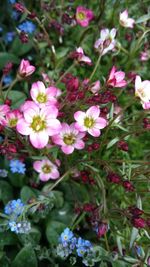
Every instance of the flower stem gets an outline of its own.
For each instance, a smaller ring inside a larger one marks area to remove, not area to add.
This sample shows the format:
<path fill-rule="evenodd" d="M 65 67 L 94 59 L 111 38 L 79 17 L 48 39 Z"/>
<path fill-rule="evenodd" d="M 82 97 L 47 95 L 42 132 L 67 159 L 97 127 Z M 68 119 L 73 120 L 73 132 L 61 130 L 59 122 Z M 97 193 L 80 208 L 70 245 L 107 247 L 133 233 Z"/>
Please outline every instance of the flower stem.
<path fill-rule="evenodd" d="M 89 80 L 91 81 L 99 65 L 101 58 L 101 54 L 100 54 L 97 61 L 92 73 L 91 74 Z"/>

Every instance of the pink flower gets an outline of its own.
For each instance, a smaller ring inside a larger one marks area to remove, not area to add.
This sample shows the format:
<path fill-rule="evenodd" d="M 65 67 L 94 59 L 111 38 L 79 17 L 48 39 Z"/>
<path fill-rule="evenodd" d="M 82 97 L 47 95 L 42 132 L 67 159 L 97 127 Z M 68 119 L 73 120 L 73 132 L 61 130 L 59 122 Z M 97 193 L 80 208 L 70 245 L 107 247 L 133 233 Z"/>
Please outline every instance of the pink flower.
<path fill-rule="evenodd" d="M 142 51 L 140 54 L 140 60 L 143 61 L 148 61 L 149 57 L 149 55 L 147 51 Z"/>
<path fill-rule="evenodd" d="M 22 59 L 19 67 L 19 75 L 22 77 L 27 77 L 31 75 L 35 70 L 35 67 L 32 65 L 29 64 L 31 63 L 27 60 Z"/>
<path fill-rule="evenodd" d="M 6 118 L 6 114 L 10 111 L 10 107 L 8 105 L 4 104 L 5 105 L 0 105 L 0 124 L 4 126 L 8 125 L 7 124 Z"/>
<path fill-rule="evenodd" d="M 75 127 L 75 123 L 72 123 L 70 126 L 66 123 L 62 123 L 62 128 L 59 134 L 52 137 L 53 142 L 56 144 L 61 146 L 61 150 L 66 154 L 70 154 L 73 153 L 74 149 L 79 149 L 77 150 L 83 149 L 85 145 L 82 139 L 85 135 L 85 133 L 79 133 L 79 132 Z"/>
<path fill-rule="evenodd" d="M 33 167 L 39 174 L 39 176 L 40 180 L 45 182 L 49 180 L 50 179 L 55 179 L 59 178 L 60 174 L 59 173 L 56 165 L 51 162 L 51 161 L 47 159 L 44 159 L 40 161 L 36 161 L 33 163 Z"/>
<path fill-rule="evenodd" d="M 6 116 L 7 126 L 12 128 L 15 127 L 16 127 L 17 123 L 20 118 L 22 118 L 22 115 L 20 111 L 16 109 L 16 110 L 11 111 L 6 114 Z"/>
<path fill-rule="evenodd" d="M 141 105 L 144 107 L 142 108 L 146 110 L 150 109 L 150 100 L 149 102 L 145 102 Z"/>
<path fill-rule="evenodd" d="M 115 71 L 117 70 L 115 66 L 113 66 L 110 72 L 109 77 L 107 81 L 107 85 L 114 87 L 119 87 L 119 88 L 123 87 L 127 85 L 127 83 L 124 79 L 125 77 L 125 73 L 122 71 Z"/>
<path fill-rule="evenodd" d="M 56 97 L 58 92 L 58 89 L 55 87 L 50 87 L 46 88 L 43 82 L 39 81 L 34 83 L 33 82 L 30 92 L 30 94 L 34 102 L 41 108 L 45 106 L 53 105 L 57 105 L 57 101 Z"/>
<path fill-rule="evenodd" d="M 116 29 L 114 28 L 110 30 L 109 29 L 105 29 L 101 30 L 100 34 L 100 38 L 95 42 L 94 47 L 101 55 L 103 55 L 112 50 L 115 48 L 116 42 L 115 38 L 116 34 Z"/>
<path fill-rule="evenodd" d="M 144 102 L 145 103 L 148 103 L 150 100 L 150 81 L 148 80 L 142 81 L 140 76 L 137 75 L 135 81 L 135 96 L 139 97 L 141 99 L 141 103 L 145 106 Z M 147 107 L 147 104 L 146 105 Z"/>
<path fill-rule="evenodd" d="M 79 25 L 83 27 L 87 27 L 88 26 L 90 21 L 93 20 L 94 16 L 93 10 L 92 12 L 91 10 L 84 8 L 86 7 L 78 6 L 76 10 L 76 20 Z"/>
<path fill-rule="evenodd" d="M 96 81 L 91 85 L 90 90 L 93 94 L 97 94 L 99 92 L 101 85 L 99 80 Z"/>
<path fill-rule="evenodd" d="M 128 18 L 128 11 L 126 10 L 121 13 L 120 14 L 120 19 L 119 17 L 120 24 L 124 27 L 129 28 L 133 28 L 135 23 L 135 20 L 131 18 Z"/>
<path fill-rule="evenodd" d="M 75 59 L 80 63 L 84 63 L 90 65 L 92 65 L 92 62 L 90 58 L 86 56 L 85 55 L 83 50 L 82 47 L 80 47 L 76 49 L 76 51 L 71 52 L 70 57 L 70 58 Z"/>
<path fill-rule="evenodd" d="M 93 136 L 96 137 L 100 136 L 100 129 L 106 128 L 107 122 L 104 118 L 100 117 L 99 116 L 100 112 L 100 108 L 97 106 L 91 106 L 86 112 L 80 111 L 75 112 L 74 117 L 74 118 L 77 122 L 75 124 L 76 129 L 82 132 L 84 132 L 86 131 Z"/>
<path fill-rule="evenodd" d="M 38 105 L 37 106 L 34 102 L 28 101 L 27 102 L 22 108 L 23 114 L 23 118 L 19 119 L 19 120 L 17 124 L 17 131 L 23 135 L 29 136 L 30 141 L 32 145 L 36 148 L 40 149 L 45 147 L 48 143 L 49 139 L 49 136 L 52 136 L 58 134 L 61 129 L 61 125 L 59 121 L 59 120 L 56 119 L 58 114 L 58 109 L 54 106 L 47 106 L 40 109 Z"/>

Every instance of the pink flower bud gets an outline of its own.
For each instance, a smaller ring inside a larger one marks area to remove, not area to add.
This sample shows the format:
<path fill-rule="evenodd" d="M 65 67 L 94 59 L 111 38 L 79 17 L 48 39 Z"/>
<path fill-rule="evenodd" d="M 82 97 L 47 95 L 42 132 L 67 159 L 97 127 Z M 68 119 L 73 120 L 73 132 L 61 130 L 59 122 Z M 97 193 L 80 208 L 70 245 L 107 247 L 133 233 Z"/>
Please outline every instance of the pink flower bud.
<path fill-rule="evenodd" d="M 29 64 L 31 63 L 27 60 L 22 59 L 19 67 L 19 75 L 22 77 L 27 77 L 31 75 L 35 70 L 35 67 L 32 65 Z"/>
<path fill-rule="evenodd" d="M 133 226 L 137 228 L 144 228 L 146 225 L 146 223 L 144 219 L 142 218 L 134 218 L 132 221 Z"/>

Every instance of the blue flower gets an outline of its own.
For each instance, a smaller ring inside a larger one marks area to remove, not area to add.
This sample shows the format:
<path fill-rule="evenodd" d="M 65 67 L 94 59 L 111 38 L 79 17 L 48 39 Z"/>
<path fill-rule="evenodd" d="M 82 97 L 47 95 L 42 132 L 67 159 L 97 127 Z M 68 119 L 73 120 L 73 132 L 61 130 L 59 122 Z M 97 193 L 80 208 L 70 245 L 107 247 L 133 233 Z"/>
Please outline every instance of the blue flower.
<path fill-rule="evenodd" d="M 71 238 L 72 239 L 74 235 L 72 231 L 71 232 L 69 228 L 66 228 L 62 234 L 61 233 L 60 239 L 61 243 L 65 244 L 64 245 L 68 243 L 70 240 L 71 242 Z"/>
<path fill-rule="evenodd" d="M 6 75 L 3 80 L 3 82 L 5 85 L 9 85 L 12 81 L 13 80 L 11 76 L 10 75 Z"/>
<path fill-rule="evenodd" d="M 8 171 L 4 169 L 0 169 L 0 177 L 7 177 Z"/>
<path fill-rule="evenodd" d="M 10 160 L 10 164 L 9 165 L 12 173 L 19 173 L 24 174 L 26 170 L 25 165 L 25 164 L 20 161 L 16 159 L 17 160 Z"/>
<path fill-rule="evenodd" d="M 92 247 L 92 245 L 90 241 L 82 239 L 80 236 L 78 239 L 77 245 L 76 243 L 77 250 L 76 250 L 79 257 L 83 257 L 85 253 L 89 251 Z"/>
<path fill-rule="evenodd" d="M 22 213 L 24 209 L 24 203 L 20 200 L 22 199 L 16 199 L 18 200 L 14 200 L 7 202 L 9 203 L 5 206 L 4 210 L 5 214 L 9 215 L 13 215 L 15 217 L 19 216 L 21 213 L 22 215 Z"/>
<path fill-rule="evenodd" d="M 30 33 L 30 34 L 34 32 L 36 28 L 35 24 L 29 21 L 24 21 L 26 22 L 21 23 L 18 27 L 20 30 L 25 32 L 26 33 Z"/>
<path fill-rule="evenodd" d="M 16 0 L 7 0 L 10 2 L 8 3 L 15 4 L 16 2 Z"/>
<path fill-rule="evenodd" d="M 8 224 L 9 227 L 11 231 L 17 233 L 17 234 L 20 233 L 24 234 L 28 233 L 31 229 L 31 225 L 30 222 L 26 221 L 14 222 L 16 221 L 10 221 Z"/>
<path fill-rule="evenodd" d="M 16 11 L 14 11 L 16 10 L 12 11 L 11 16 L 14 20 L 17 20 L 19 18 L 20 14 Z"/>
<path fill-rule="evenodd" d="M 15 34 L 14 32 L 7 32 L 4 37 L 5 42 L 8 43 L 12 42 L 14 38 Z"/>

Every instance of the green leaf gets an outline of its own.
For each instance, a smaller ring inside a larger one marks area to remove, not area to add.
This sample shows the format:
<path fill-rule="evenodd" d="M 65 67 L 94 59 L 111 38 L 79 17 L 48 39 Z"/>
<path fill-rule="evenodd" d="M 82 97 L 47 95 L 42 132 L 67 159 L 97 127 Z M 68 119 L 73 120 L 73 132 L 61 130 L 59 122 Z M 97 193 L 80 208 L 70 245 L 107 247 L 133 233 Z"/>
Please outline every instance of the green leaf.
<path fill-rule="evenodd" d="M 0 246 L 5 246 L 17 244 L 18 240 L 17 236 L 13 233 L 11 232 L 1 232 L 0 235 Z"/>
<path fill-rule="evenodd" d="M 116 239 L 118 248 L 118 249 L 121 255 L 123 256 L 122 245 L 121 238 L 118 234 Z"/>
<path fill-rule="evenodd" d="M 28 200 L 32 198 L 36 198 L 37 196 L 36 192 L 34 192 L 34 190 L 27 186 L 24 186 L 21 190 L 20 194 L 21 198 L 24 203 L 27 203 Z"/>
<path fill-rule="evenodd" d="M 129 264 L 122 261 L 116 261 L 111 263 L 113 267 L 130 267 Z"/>
<path fill-rule="evenodd" d="M 28 245 L 21 249 L 21 250 L 17 255 L 14 260 L 11 267 L 37 267 L 38 265 L 35 252 L 34 251 L 31 245 Z"/>
<path fill-rule="evenodd" d="M 29 41 L 29 42 L 25 44 L 21 43 L 21 42 L 17 36 L 14 41 L 11 48 L 11 52 L 15 54 L 15 55 L 22 56 L 30 51 L 32 47 L 32 42 Z"/>
<path fill-rule="evenodd" d="M 6 64 L 6 63 L 10 62 L 18 64 L 19 62 L 19 58 L 14 55 L 15 54 L 5 52 L 1 52 L 0 55 L 0 69 L 4 69 L 3 68 Z"/>
<path fill-rule="evenodd" d="M 145 15 L 144 15 L 140 17 L 136 20 L 136 24 L 139 23 L 145 22 L 149 20 L 150 18 L 150 13 Z"/>
<path fill-rule="evenodd" d="M 117 137 L 112 140 L 107 144 L 107 148 L 105 149 L 109 149 L 110 148 L 119 141 L 119 138 Z"/>
<path fill-rule="evenodd" d="M 63 231 L 66 226 L 66 225 L 60 222 L 56 221 L 52 221 L 50 220 L 47 225 L 46 229 L 46 233 L 47 241 L 48 239 L 49 243 L 54 244 L 58 244 L 58 239 L 60 235 Z"/>
<path fill-rule="evenodd" d="M 26 178 L 24 174 L 13 173 L 12 175 L 12 173 L 8 173 L 8 176 L 10 180 L 12 185 L 16 187 L 21 187 L 25 184 L 26 180 Z"/>
<path fill-rule="evenodd" d="M 13 191 L 11 185 L 6 181 L 0 181 L 0 200 L 2 200 L 4 204 L 8 204 L 6 203 L 11 200 L 12 198 L 13 200 Z"/>
<path fill-rule="evenodd" d="M 15 90 L 11 90 L 13 91 L 10 91 L 9 95 L 9 99 L 13 100 L 12 101 L 12 108 L 15 108 L 13 109 L 20 107 L 20 106 L 25 100 L 27 98 L 24 92 L 22 92 Z"/>
<path fill-rule="evenodd" d="M 139 231 L 137 228 L 133 227 L 131 234 L 130 243 L 130 248 L 133 246 L 134 242 L 136 239 L 138 235 Z"/>

